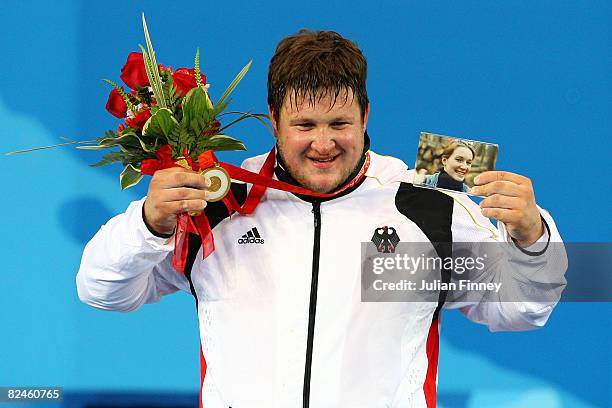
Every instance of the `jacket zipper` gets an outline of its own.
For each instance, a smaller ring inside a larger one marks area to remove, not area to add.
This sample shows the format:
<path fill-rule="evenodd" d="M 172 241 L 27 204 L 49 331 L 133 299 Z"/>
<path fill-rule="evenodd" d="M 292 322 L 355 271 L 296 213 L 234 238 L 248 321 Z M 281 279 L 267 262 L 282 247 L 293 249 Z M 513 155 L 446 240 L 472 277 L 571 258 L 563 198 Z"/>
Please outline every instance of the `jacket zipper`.
<path fill-rule="evenodd" d="M 317 295 L 319 267 L 320 247 L 321 223 L 320 201 L 314 201 L 312 212 L 314 215 L 314 236 L 313 251 L 312 272 L 309 311 L 309 315 L 307 341 L 305 369 L 304 377 L 303 398 L 303 408 L 309 407 L 311 373 L 313 348 Z"/>

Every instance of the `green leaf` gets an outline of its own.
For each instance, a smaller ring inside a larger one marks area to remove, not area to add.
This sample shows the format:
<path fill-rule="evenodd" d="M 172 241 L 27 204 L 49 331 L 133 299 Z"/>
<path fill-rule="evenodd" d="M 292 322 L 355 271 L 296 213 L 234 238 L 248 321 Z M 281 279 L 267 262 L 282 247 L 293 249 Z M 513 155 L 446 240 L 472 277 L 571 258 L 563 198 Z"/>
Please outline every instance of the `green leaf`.
<path fill-rule="evenodd" d="M 205 139 L 201 143 L 198 147 L 198 152 L 202 152 L 206 150 L 219 151 L 229 151 L 246 150 L 246 146 L 240 141 L 231 137 L 226 135 L 218 134 Z"/>
<path fill-rule="evenodd" d="M 144 150 L 143 143 L 137 135 L 133 133 L 127 133 L 122 135 L 116 139 L 116 145 L 120 146 L 122 149 L 131 150 Z"/>
<path fill-rule="evenodd" d="M 150 37 L 144 13 L 142 13 L 142 20 L 147 50 L 141 45 L 140 46 L 142 53 L 146 72 L 152 89 L 158 105 L 163 108 L 167 107 L 162 88 L 162 84 L 153 46 Z"/>
<path fill-rule="evenodd" d="M 133 186 L 137 184 L 143 177 L 139 169 L 130 164 L 127 164 L 124 169 L 120 175 L 120 181 L 121 189 L 123 190 Z"/>
<path fill-rule="evenodd" d="M 183 120 L 189 128 L 196 127 L 201 121 L 208 122 L 212 117 L 214 110 L 211 106 L 210 101 L 206 93 L 202 88 L 197 87 L 190 90 L 185 97 L 183 104 Z"/>
<path fill-rule="evenodd" d="M 205 91 L 206 103 L 206 105 L 210 112 L 211 116 L 215 115 L 214 114 L 214 107 L 212 102 L 209 96 L 208 92 Z"/>
<path fill-rule="evenodd" d="M 247 63 L 230 84 L 217 102 L 217 104 L 223 104 L 224 102 L 229 96 L 233 91 L 238 84 L 242 79 L 249 69 L 252 63 L 252 60 Z"/>
<path fill-rule="evenodd" d="M 27 153 L 34 151 L 50 149 L 59 147 L 64 146 L 85 143 L 91 143 L 95 142 L 95 140 L 91 140 L 89 141 L 70 141 L 63 143 L 53 145 L 34 148 L 24 150 L 8 152 L 4 154 L 7 155 L 11 155 Z M 84 149 L 84 148 L 88 148 L 90 146 L 77 146 L 77 148 Z"/>
<path fill-rule="evenodd" d="M 273 133 L 266 120 L 267 118 L 269 121 L 269 116 L 265 114 L 254 114 L 246 112 L 232 112 L 235 113 L 240 113 L 241 116 L 219 129 L 220 132 L 245 119 L 252 118 L 257 120 L 263 124 Z"/>
<path fill-rule="evenodd" d="M 110 148 L 114 146 L 114 144 L 112 145 L 104 145 L 100 144 L 98 145 L 79 146 L 75 147 L 78 149 L 85 150 L 98 150 Z"/>
<path fill-rule="evenodd" d="M 148 119 L 143 128 L 143 135 L 149 136 L 154 136 L 167 138 L 178 124 L 178 121 L 173 116 L 171 111 L 166 108 L 161 108 L 153 115 Z"/>
<path fill-rule="evenodd" d="M 232 99 L 230 97 L 221 103 L 217 103 L 214 109 L 214 116 L 216 116 L 223 113 L 227 107 L 230 103 Z"/>

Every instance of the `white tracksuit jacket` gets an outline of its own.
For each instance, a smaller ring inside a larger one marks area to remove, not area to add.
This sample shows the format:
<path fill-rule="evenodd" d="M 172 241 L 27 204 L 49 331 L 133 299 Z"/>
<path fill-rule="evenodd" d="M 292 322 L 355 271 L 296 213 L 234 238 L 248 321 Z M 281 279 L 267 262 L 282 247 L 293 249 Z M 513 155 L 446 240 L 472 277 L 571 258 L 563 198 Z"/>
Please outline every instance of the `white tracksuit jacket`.
<path fill-rule="evenodd" d="M 203 408 L 342 407 L 434 407 L 438 353 L 439 311 L 437 302 L 361 302 L 361 242 L 370 242 L 377 227 L 393 226 L 402 242 L 499 242 L 502 249 L 497 259 L 488 259 L 485 280 L 504 283 L 502 292 L 533 285 L 547 301 L 506 303 L 490 301 L 445 304 L 446 308 L 459 308 L 470 320 L 487 325 L 490 330 L 527 330 L 543 326 L 561 295 L 567 261 L 562 245 L 548 246 L 545 241 L 562 242 L 554 223 L 547 211 L 541 211 L 549 231 L 528 250 L 534 252 L 547 248 L 542 254 L 530 255 L 519 250 L 509 238 L 502 224 L 496 229 L 468 196 L 414 187 L 408 182 L 413 175 L 402 161 L 370 152 L 371 162 L 364 181 L 345 195 L 329 200 L 309 202 L 290 193 L 268 189 L 253 216 L 227 215 L 222 203 L 209 203 L 206 210 L 214 234 L 216 250 L 205 260 L 195 251 L 190 254 L 191 265 L 183 276 L 171 268 L 173 241 L 151 235 L 141 218 L 144 199 L 132 203 L 126 212 L 109 220 L 86 246 L 76 281 L 80 300 L 99 309 L 130 311 L 180 289 L 196 296 L 202 349 L 207 366 L 202 388 Z M 243 167 L 256 172 L 263 164 L 265 154 L 246 160 Z M 232 188 L 241 203 L 249 185 L 234 183 Z M 536 285 L 543 273 L 552 285 Z"/>

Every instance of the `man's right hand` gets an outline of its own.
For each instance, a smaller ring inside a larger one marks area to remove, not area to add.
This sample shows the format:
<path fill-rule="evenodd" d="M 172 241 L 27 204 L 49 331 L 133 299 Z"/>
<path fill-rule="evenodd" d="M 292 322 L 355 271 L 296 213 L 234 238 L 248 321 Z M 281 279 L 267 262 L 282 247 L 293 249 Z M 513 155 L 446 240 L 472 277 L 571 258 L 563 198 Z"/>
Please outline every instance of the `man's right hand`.
<path fill-rule="evenodd" d="M 178 167 L 170 168 L 156 171 L 151 180 L 144 206 L 144 213 L 145 222 L 156 232 L 160 234 L 172 234 L 176 226 L 178 214 L 185 212 L 202 211 L 206 205 L 207 191 L 211 182 L 194 171 Z"/>

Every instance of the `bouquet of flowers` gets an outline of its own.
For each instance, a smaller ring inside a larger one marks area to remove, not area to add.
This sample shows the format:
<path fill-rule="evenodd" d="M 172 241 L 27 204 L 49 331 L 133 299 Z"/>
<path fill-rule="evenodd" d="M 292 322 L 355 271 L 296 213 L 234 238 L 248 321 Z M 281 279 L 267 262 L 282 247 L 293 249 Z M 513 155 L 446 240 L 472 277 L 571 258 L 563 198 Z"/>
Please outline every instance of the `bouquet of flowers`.
<path fill-rule="evenodd" d="M 140 45 L 141 52 L 133 52 L 129 56 L 119 75 L 129 90 L 108 79 L 104 80 L 113 87 L 105 108 L 115 116 L 126 121 L 118 126 L 117 130 L 108 130 L 102 137 L 87 141 L 69 141 L 65 143 L 10 153 L 21 153 L 67 145 L 78 144 L 80 149 L 119 149 L 105 155 L 94 167 L 119 162 L 125 166 L 119 177 L 122 190 L 136 185 L 144 175 L 153 175 L 157 170 L 180 166 L 199 172 L 210 180 L 208 201 L 223 201 L 230 214 L 234 211 L 246 214 L 253 211 L 265 188 L 256 188 L 251 192 L 254 196 L 246 209 L 239 205 L 230 190 L 231 180 L 227 169 L 238 177 L 244 177 L 245 170 L 227 163 L 219 163 L 213 153 L 217 151 L 245 150 L 245 144 L 225 134 L 227 128 L 247 118 L 255 118 L 267 126 L 268 115 L 239 112 L 226 112 L 233 91 L 249 69 L 251 61 L 242 69 L 214 104 L 209 96 L 207 78 L 200 70 L 198 48 L 196 52 L 194 67 L 174 69 L 158 64 L 143 12 L 142 18 L 146 47 Z M 175 269 L 180 272 L 184 270 L 189 243 L 189 234 L 200 235 L 204 258 L 214 251 L 214 243 L 211 229 L 205 214 L 200 212 L 192 214 L 178 214 L 173 262 Z M 223 126 L 220 118 L 228 114 L 240 115 Z"/>
<path fill-rule="evenodd" d="M 140 45 L 141 52 L 131 52 L 119 75 L 129 90 L 108 79 L 103 80 L 113 86 L 105 108 L 113 115 L 126 121 L 115 130 L 108 130 L 102 137 L 88 141 L 73 141 L 56 145 L 12 153 L 20 153 L 72 144 L 79 144 L 78 149 L 119 149 L 105 155 L 95 166 L 121 162 L 124 168 L 120 175 L 121 190 L 136 185 L 145 174 L 152 175 L 156 170 L 176 166 L 180 166 L 204 173 L 208 171 L 212 182 L 211 191 L 219 193 L 209 201 L 221 200 L 229 188 L 230 180 L 227 171 L 218 165 L 213 153 L 217 151 L 247 150 L 242 142 L 225 134 L 227 128 L 247 118 L 254 118 L 267 125 L 268 115 L 239 112 L 226 112 L 231 94 L 251 66 L 251 61 L 242 69 L 215 103 L 209 98 L 207 78 L 200 70 L 198 47 L 193 68 L 180 68 L 175 70 L 157 63 L 144 14 L 142 18 L 146 47 Z M 240 115 L 226 125 L 222 125 L 220 117 L 229 114 Z"/>

